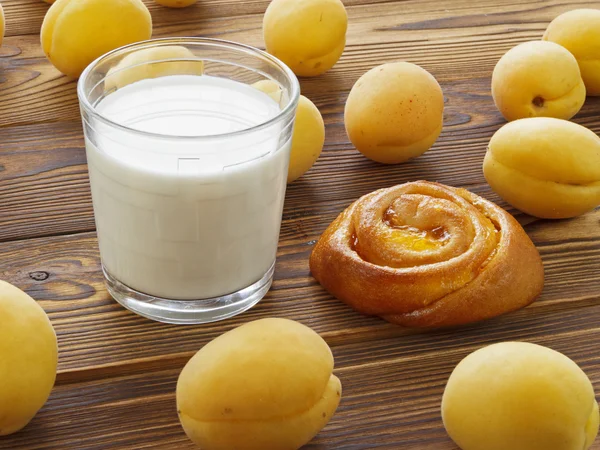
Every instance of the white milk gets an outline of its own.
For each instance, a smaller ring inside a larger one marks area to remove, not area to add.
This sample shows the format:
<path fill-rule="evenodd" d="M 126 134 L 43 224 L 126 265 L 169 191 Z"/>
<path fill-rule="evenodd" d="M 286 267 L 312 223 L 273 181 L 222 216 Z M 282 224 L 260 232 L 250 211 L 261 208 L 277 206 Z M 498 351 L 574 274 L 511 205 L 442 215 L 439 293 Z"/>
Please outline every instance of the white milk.
<path fill-rule="evenodd" d="M 289 141 L 280 143 L 281 126 L 226 139 L 216 136 L 202 140 L 163 138 L 111 128 L 96 121 L 91 123 L 95 136 L 86 141 L 87 154 L 98 237 L 103 265 L 112 276 L 129 287 L 153 296 L 177 299 L 199 299 L 220 296 L 240 290 L 260 280 L 274 263 L 278 240 L 289 156 Z M 243 130 L 262 123 L 278 114 L 281 109 L 269 96 L 245 84 L 226 79 L 207 76 L 176 75 L 136 82 L 109 95 L 96 106 L 100 114 L 116 122 L 137 130 L 173 136 L 207 136 Z"/>

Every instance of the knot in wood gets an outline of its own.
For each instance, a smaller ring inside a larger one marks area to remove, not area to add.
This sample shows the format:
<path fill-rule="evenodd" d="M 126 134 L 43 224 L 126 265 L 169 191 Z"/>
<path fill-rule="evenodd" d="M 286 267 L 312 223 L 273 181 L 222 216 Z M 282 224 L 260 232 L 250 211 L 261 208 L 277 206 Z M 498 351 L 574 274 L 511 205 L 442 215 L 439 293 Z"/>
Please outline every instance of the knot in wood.
<path fill-rule="evenodd" d="M 43 281 L 49 278 L 49 273 L 44 271 L 37 271 L 29 273 L 29 277 L 34 280 L 37 281 Z"/>

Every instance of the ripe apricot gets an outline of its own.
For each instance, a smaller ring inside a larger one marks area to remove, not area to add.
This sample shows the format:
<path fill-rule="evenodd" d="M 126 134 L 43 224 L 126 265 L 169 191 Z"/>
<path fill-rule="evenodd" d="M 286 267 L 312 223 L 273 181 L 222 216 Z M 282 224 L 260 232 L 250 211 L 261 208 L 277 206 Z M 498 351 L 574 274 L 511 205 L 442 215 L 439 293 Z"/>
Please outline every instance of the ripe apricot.
<path fill-rule="evenodd" d="M 179 376 L 176 393 L 178 413 L 183 427 L 189 437 L 204 450 L 296 450 L 311 440 L 329 421 L 337 409 L 341 396 L 341 382 L 332 372 L 334 361 L 328 345 L 317 333 L 300 323 L 285 319 L 268 318 L 247 323 L 218 337 L 199 350 L 186 365 Z"/>
<path fill-rule="evenodd" d="M 299 178 L 313 166 L 321 154 L 324 145 L 325 137 L 325 128 L 323 119 L 319 110 L 309 99 L 301 95 L 297 106 L 287 180 L 288 185 Z M 279 104 L 283 93 L 282 92 L 279 84 L 271 80 L 262 80 L 251 85 L 260 90 L 268 95 Z"/>
<path fill-rule="evenodd" d="M 299 99 L 294 128 L 288 173 L 287 183 L 290 183 L 299 178 L 313 166 L 321 154 L 324 145 L 325 137 L 325 128 L 323 119 L 319 110 L 309 99 L 301 95 Z"/>
<path fill-rule="evenodd" d="M 1 46 L 4 37 L 5 31 L 5 21 L 3 9 L 1 3 L 0 5 L 0 44 Z"/>
<path fill-rule="evenodd" d="M 187 48 L 182 46 L 159 46 L 157 47 L 151 47 L 135 51 L 127 55 L 116 65 L 109 70 L 105 79 L 105 89 L 110 90 L 114 88 L 121 88 L 127 85 L 143 79 L 154 78 L 170 75 L 201 75 L 203 72 L 204 65 L 202 60 L 196 58 L 193 52 Z"/>
<path fill-rule="evenodd" d="M 104 54 L 121 46 L 150 38 L 152 33 L 152 21 L 149 11 L 141 0 L 57 0 L 48 10 L 41 27 L 41 41 L 44 52 L 53 65 L 64 74 L 77 78 L 91 62 Z"/>
<path fill-rule="evenodd" d="M 497 107 L 507 121 L 531 117 L 553 117 L 563 119 L 569 119 L 575 115 L 585 103 L 586 91 L 576 59 L 568 50 L 556 43 L 544 41 L 531 41 L 516 46 L 503 55 L 495 67 L 492 76 L 492 96 Z"/>
<path fill-rule="evenodd" d="M 569 121 L 552 118 L 528 118 L 511 122 L 505 125 L 496 132 L 490 141 L 483 165 L 484 175 L 491 187 L 506 201 L 522 211 L 534 216 L 544 218 L 568 218 L 582 214 L 600 205 L 600 138 L 592 131 L 582 126 Z"/>
<path fill-rule="evenodd" d="M 263 21 L 263 33 L 267 51 L 284 62 L 299 76 L 314 76 L 324 73 L 336 64 L 342 54 L 345 47 L 347 24 L 347 14 L 343 4 L 340 0 L 273 0 L 267 8 Z"/>
<path fill-rule="evenodd" d="M 385 64 L 372 69 L 359 78 L 350 92 L 345 108 L 345 124 L 347 133 L 354 146 L 367 157 L 375 161 L 389 164 L 402 162 L 422 154 L 434 144 L 442 130 L 444 102 L 442 90 L 435 78 L 423 68 L 407 62 L 399 62 Z"/>
<path fill-rule="evenodd" d="M 272 80 L 261 80 L 251 85 L 255 88 L 265 93 L 271 97 L 276 103 L 280 104 L 282 95 L 281 87 L 278 83 Z"/>
<path fill-rule="evenodd" d="M 577 60 L 586 89 L 588 95 L 600 96 L 600 9 L 577 9 L 562 14 L 553 20 L 546 30 L 542 39 L 560 44 L 572 53 Z"/>
<path fill-rule="evenodd" d="M 592 384 L 586 375 L 576 363 L 561 353 L 542 346 L 523 342 L 503 342 L 479 349 L 468 356 L 458 364 L 449 379 L 442 400 L 442 415 L 444 424 L 449 435 L 462 450 L 588 450 L 592 445 L 598 432 L 599 412 Z"/>
<path fill-rule="evenodd" d="M 33 418 L 46 402 L 55 382 L 58 356 L 57 341 L 54 330 L 44 310 L 27 294 L 11 284 L 0 280 L 0 436 L 11 434 L 25 427 Z"/>

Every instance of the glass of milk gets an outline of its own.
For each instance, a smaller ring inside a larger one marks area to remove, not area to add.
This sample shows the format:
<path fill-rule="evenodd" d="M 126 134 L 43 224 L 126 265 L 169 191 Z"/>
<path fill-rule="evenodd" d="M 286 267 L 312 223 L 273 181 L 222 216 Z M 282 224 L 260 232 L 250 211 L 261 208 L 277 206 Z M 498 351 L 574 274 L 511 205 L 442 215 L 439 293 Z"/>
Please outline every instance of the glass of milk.
<path fill-rule="evenodd" d="M 294 118 L 299 95 L 299 84 L 291 70 L 275 58 L 257 49 L 235 43 L 209 39 L 181 38 L 151 40 L 120 48 L 101 57 L 86 69 L 78 83 L 92 196 L 102 265 L 109 293 L 123 306 L 145 317 L 168 323 L 205 323 L 230 317 L 248 309 L 259 301 L 271 286 L 282 214 Z M 253 86 L 258 82 L 271 84 L 269 95 Z"/>

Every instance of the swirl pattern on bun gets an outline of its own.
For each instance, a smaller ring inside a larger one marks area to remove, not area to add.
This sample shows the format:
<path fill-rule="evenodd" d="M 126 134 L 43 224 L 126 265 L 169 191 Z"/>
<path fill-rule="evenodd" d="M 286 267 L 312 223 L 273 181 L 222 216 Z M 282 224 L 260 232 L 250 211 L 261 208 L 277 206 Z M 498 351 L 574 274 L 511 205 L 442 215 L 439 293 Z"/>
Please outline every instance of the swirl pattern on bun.
<path fill-rule="evenodd" d="M 417 181 L 379 190 L 361 197 L 337 217 L 322 235 L 311 254 L 310 266 L 313 276 L 333 295 L 364 314 L 380 316 L 390 322 L 409 327 L 437 327 L 464 324 L 483 320 L 525 307 L 541 293 L 544 279 L 543 266 L 538 251 L 519 223 L 508 213 L 498 206 L 466 190 L 424 181 Z"/>

